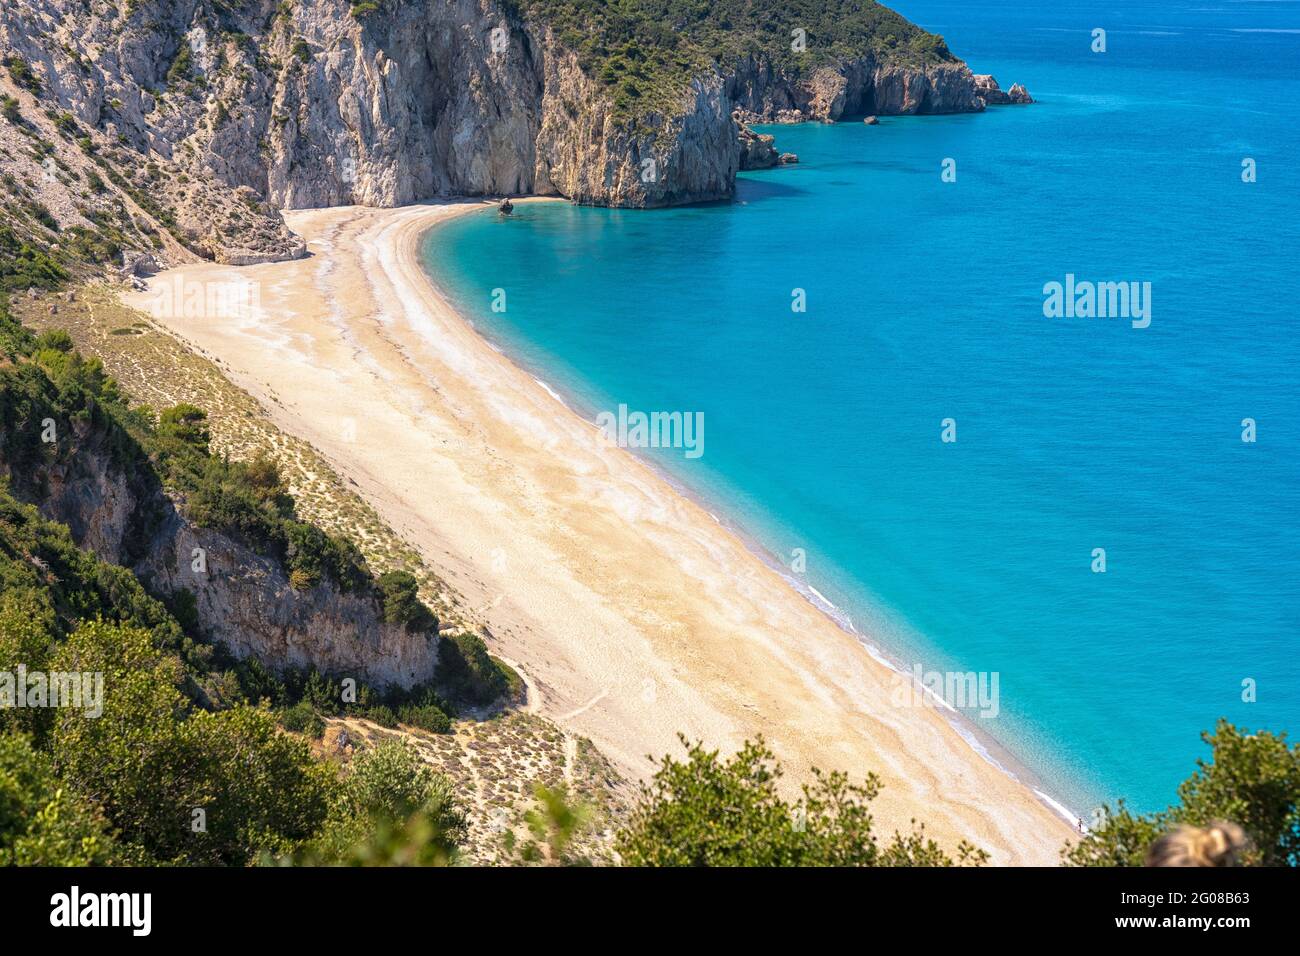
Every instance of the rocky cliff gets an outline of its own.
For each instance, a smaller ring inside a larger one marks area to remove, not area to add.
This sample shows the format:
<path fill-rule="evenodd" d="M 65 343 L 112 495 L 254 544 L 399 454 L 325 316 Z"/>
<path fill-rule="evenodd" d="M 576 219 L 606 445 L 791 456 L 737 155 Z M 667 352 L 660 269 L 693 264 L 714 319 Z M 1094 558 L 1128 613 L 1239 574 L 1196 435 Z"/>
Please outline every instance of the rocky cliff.
<path fill-rule="evenodd" d="M 365 685 L 408 688 L 429 682 L 436 672 L 438 635 L 383 621 L 380 600 L 372 589 L 344 591 L 327 576 L 309 588 L 294 587 L 282 563 L 224 534 L 194 525 L 175 507 L 168 507 L 148 545 L 145 557 L 131 568 L 151 592 L 172 596 L 186 590 L 194 596 L 196 615 L 210 639 L 220 642 L 238 658 L 253 656 L 274 669 L 313 667 L 322 673 L 353 677 Z M 196 569 L 196 556 L 203 555 L 202 568 Z"/>
<path fill-rule="evenodd" d="M 107 217 L 124 245 L 150 244 L 163 259 L 195 255 L 236 263 L 300 255 L 303 248 L 280 224 L 275 210 L 352 203 L 389 206 L 437 195 L 543 194 L 611 206 L 650 207 L 731 197 L 742 151 L 738 121 L 834 120 L 845 114 L 934 113 L 982 110 L 991 92 L 936 39 L 871 3 L 895 30 L 928 40 L 922 54 L 893 55 L 852 37 L 805 65 L 788 54 L 699 58 L 701 40 L 655 71 L 624 60 L 645 56 L 634 42 L 597 67 L 593 58 L 613 41 L 602 35 L 594 45 L 550 6 L 503 0 L 423 0 L 350 3 L 339 0 L 140 0 L 37 0 L 0 8 L 0 49 L 10 66 L 3 93 L 14 102 L 0 128 L 0 156 L 6 167 L 44 179 L 40 200 L 61 226 L 103 227 Z M 656 81 L 655 97 L 643 96 L 630 76 Z M 627 91 L 642 97 L 628 107 Z"/>
<path fill-rule="evenodd" d="M 69 411 L 67 393 L 60 394 L 29 366 L 16 379 L 12 371 L 0 381 L 0 481 L 6 482 L 14 496 L 37 506 L 43 517 L 67 526 L 74 543 L 107 562 L 130 569 L 152 594 L 175 607 L 187 607 L 181 614 L 205 639 L 221 643 L 238 658 L 254 656 L 274 670 L 308 667 L 373 686 L 410 688 L 433 679 L 438 659 L 437 624 L 419 628 L 386 621 L 382 596 L 371 579 L 343 582 L 326 573 L 311 581 L 294 580 L 282 556 L 248 536 L 229 533 L 189 519 L 184 496 L 165 491 L 147 458 L 100 404 L 90 399 Z M 29 432 L 52 421 L 51 442 L 34 443 Z"/>
<path fill-rule="evenodd" d="M 961 61 L 916 65 L 887 64 L 871 54 L 814 69 L 805 77 L 791 77 L 762 59 L 747 58 L 728 79 L 727 94 L 746 122 L 774 122 L 835 121 L 846 115 L 932 114 L 982 111 L 987 104 L 969 69 Z"/>

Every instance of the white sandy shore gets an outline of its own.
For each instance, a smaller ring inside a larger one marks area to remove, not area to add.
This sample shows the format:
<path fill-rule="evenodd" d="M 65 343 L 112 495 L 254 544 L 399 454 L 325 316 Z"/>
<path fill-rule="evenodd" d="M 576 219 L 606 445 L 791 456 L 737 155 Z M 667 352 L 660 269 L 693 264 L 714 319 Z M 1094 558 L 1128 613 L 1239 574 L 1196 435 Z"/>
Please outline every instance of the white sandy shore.
<path fill-rule="evenodd" d="M 311 258 L 240 268 L 201 264 L 174 269 L 151 280 L 153 290 L 191 282 L 257 282 L 257 310 L 154 310 L 149 292 L 128 299 L 222 364 L 232 380 L 264 402 L 280 427 L 314 444 L 471 604 L 491 630 L 493 650 L 524 665 L 548 714 L 590 739 L 630 774 L 647 775 L 647 754 L 680 753 L 677 732 L 728 749 L 762 733 L 797 781 L 813 766 L 879 775 L 885 785 L 874 812 L 885 833 L 923 819 L 929 834 L 951 848 L 962 837 L 989 850 L 995 862 L 1054 865 L 1071 829 L 1021 784 L 984 761 L 934 709 L 891 705 L 895 676 L 710 517 L 628 452 L 601 447 L 594 429 L 478 336 L 433 287 L 419 260 L 420 237 L 435 223 L 482 208 L 480 203 L 451 203 L 382 210 L 352 207 L 286 213 L 288 224 L 308 240 Z"/>

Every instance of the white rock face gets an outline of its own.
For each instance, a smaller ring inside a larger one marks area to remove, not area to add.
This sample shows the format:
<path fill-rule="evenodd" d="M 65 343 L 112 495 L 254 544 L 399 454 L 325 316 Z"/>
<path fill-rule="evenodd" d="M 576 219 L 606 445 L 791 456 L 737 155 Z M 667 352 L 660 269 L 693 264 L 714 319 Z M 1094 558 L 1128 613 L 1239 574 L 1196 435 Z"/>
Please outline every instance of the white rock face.
<path fill-rule="evenodd" d="M 438 636 L 410 632 L 400 625 L 382 622 L 373 593 L 345 593 L 327 579 L 304 591 L 292 588 L 280 562 L 258 554 L 219 533 L 194 527 L 172 511 L 151 543 L 146 558 L 133 569 L 150 587 L 168 595 L 187 588 L 195 597 L 198 615 L 210 637 L 226 646 L 238 658 L 253 656 L 274 669 L 313 667 L 327 674 L 354 677 L 359 683 L 408 688 L 431 680 L 436 670 Z M 202 549 L 207 568 L 200 574 L 193 570 L 194 549 Z"/>
<path fill-rule="evenodd" d="M 912 68 L 879 63 L 870 51 L 793 79 L 760 57 L 696 75 L 673 108 L 632 121 L 616 119 L 608 91 L 579 68 L 578 60 L 545 23 L 522 18 L 493 0 L 403 0 L 354 16 L 350 0 L 250 0 L 242 4 L 195 0 L 28 0 L 0 8 L 0 50 L 21 54 L 45 82 L 42 105 L 52 100 L 92 130 L 101 158 L 125 171 L 147 162 L 163 168 L 148 188 L 176 222 L 152 211 L 192 251 L 223 262 L 247 262 L 303 254 L 273 214 L 275 210 L 355 203 L 388 207 L 438 195 L 558 194 L 583 203 L 643 208 L 729 198 L 741 160 L 740 121 L 836 120 L 842 114 L 976 111 L 985 107 L 970 71 L 959 60 Z M 239 186 L 252 191 L 252 200 L 232 195 Z"/>
<path fill-rule="evenodd" d="M 225 534 L 193 525 L 150 478 L 117 465 L 102 432 L 81 426 L 68 452 L 50 465 L 14 473 L 0 460 L 0 474 L 12 480 L 15 493 L 37 505 L 45 517 L 67 525 L 75 543 L 103 560 L 130 568 L 152 593 L 165 598 L 186 590 L 194 596 L 199 624 L 206 637 L 227 647 L 238 658 L 254 656 L 273 670 L 311 668 L 373 686 L 409 688 L 433 679 L 437 667 L 438 635 L 384 622 L 378 596 L 372 587 L 346 592 L 326 576 L 312 588 L 294 589 L 279 558 L 260 553 Z M 201 570 L 195 570 L 195 549 L 202 549 Z"/>

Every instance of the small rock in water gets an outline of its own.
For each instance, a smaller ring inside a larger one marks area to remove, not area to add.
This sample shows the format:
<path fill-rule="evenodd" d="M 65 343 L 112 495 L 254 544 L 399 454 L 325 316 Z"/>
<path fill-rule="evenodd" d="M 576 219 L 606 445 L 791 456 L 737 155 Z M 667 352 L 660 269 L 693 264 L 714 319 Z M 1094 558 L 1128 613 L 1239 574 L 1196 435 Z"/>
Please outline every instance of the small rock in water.
<path fill-rule="evenodd" d="M 789 165 L 796 164 L 799 162 L 797 154 L 787 152 L 780 155 L 779 160 L 779 165 Z"/>
<path fill-rule="evenodd" d="M 514 207 L 510 200 L 506 197 L 499 205 L 499 212 L 504 215 L 510 215 L 512 212 Z"/>
<path fill-rule="evenodd" d="M 863 121 L 865 125 L 873 126 L 879 124 L 879 120 L 876 116 L 872 115 L 873 116 L 867 116 Z"/>
<path fill-rule="evenodd" d="M 1007 95 L 1010 102 L 1014 104 L 1030 104 L 1034 102 L 1032 97 L 1024 86 L 1019 83 L 1014 83 L 1009 90 Z"/>

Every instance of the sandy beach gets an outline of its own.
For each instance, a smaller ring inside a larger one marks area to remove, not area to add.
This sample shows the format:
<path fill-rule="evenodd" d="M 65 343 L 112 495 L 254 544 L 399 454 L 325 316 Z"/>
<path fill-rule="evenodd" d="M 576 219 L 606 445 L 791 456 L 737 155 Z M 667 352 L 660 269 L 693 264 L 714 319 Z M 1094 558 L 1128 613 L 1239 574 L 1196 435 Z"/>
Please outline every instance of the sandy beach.
<path fill-rule="evenodd" d="M 268 409 L 279 427 L 313 444 L 472 606 L 471 616 L 490 630 L 492 651 L 522 666 L 545 714 L 589 738 L 624 771 L 642 778 L 653 769 L 646 755 L 681 754 L 678 732 L 728 750 L 761 733 L 797 782 L 811 766 L 880 775 L 884 788 L 874 805 L 879 830 L 907 829 L 913 817 L 950 850 L 962 838 L 988 850 L 996 864 L 1054 865 L 1071 828 L 1029 790 L 982 758 L 933 708 L 892 705 L 896 677 L 703 510 L 627 451 L 604 447 L 595 429 L 483 340 L 438 293 L 419 261 L 420 238 L 436 223 L 484 208 L 479 202 L 380 209 L 354 207 L 285 212 L 288 225 L 308 241 L 308 259 L 245 267 L 194 264 L 163 272 L 126 300 L 208 356 Z M 252 282 L 253 298 L 222 292 Z M 183 307 L 196 288 L 205 307 Z"/>

